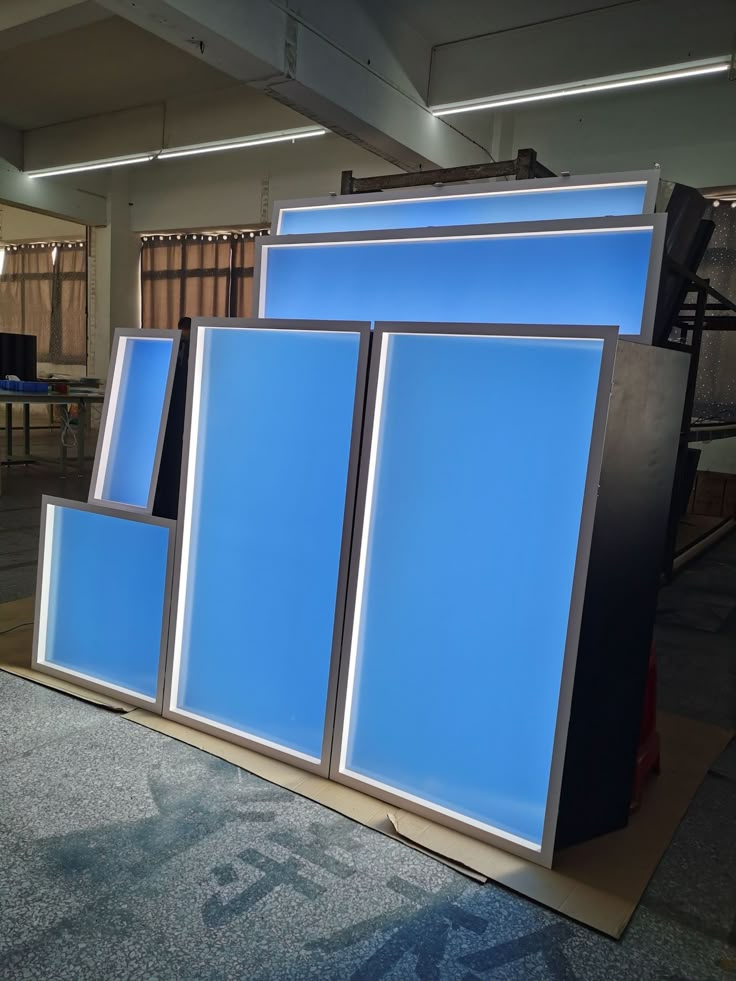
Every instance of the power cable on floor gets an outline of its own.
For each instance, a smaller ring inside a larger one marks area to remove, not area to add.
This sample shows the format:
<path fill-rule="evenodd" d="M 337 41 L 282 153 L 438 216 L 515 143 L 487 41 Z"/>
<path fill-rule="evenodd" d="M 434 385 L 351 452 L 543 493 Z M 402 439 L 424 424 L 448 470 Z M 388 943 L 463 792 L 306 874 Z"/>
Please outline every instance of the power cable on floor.
<path fill-rule="evenodd" d="M 29 622 L 21 623 L 13 626 L 0 631 L 0 636 L 14 631 L 23 627 L 33 626 L 33 621 Z"/>

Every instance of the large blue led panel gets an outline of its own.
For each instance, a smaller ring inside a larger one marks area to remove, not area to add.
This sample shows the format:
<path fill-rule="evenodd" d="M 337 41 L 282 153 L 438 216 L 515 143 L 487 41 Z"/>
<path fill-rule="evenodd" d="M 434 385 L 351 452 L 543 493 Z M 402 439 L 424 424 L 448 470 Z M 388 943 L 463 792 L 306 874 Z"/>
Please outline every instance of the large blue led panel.
<path fill-rule="evenodd" d="M 151 510 L 166 419 L 175 359 L 179 340 L 178 332 L 164 331 L 120 332 L 113 353 L 109 383 L 89 501 L 100 503 L 119 505 L 125 508 Z"/>
<path fill-rule="evenodd" d="M 661 254 L 665 215 L 589 222 L 543 223 L 531 226 L 504 226 L 512 231 L 498 232 L 493 226 L 443 230 L 418 239 L 408 231 L 263 239 L 260 244 L 259 314 L 264 317 L 389 320 L 432 322 L 485 322 L 618 325 L 623 336 L 650 341 Z"/>
<path fill-rule="evenodd" d="M 600 466 L 600 448 L 611 379 L 615 330 L 558 330 L 488 327 L 469 334 L 448 332 L 410 333 L 412 325 L 386 326 L 372 361 L 356 528 L 356 554 L 351 572 L 351 602 L 345 631 L 348 672 L 340 699 L 345 713 L 334 775 L 411 808 L 419 803 L 440 820 L 450 817 L 471 833 L 480 831 L 544 859 L 554 750 L 564 755 L 564 730 L 558 731 L 564 661 L 574 656 L 591 521 Z"/>
<path fill-rule="evenodd" d="M 508 222 L 633 215 L 653 210 L 653 190 L 656 184 L 656 175 L 637 174 L 630 176 L 623 174 L 607 178 L 578 178 L 486 184 L 481 187 L 426 187 L 418 191 L 385 192 L 379 195 L 347 195 L 319 201 L 287 202 L 276 205 L 274 226 L 278 234 L 317 234 L 341 231 L 354 231 L 500 223 Z"/>
<path fill-rule="evenodd" d="M 42 534 L 34 659 L 39 670 L 65 675 L 77 683 L 115 694 L 151 708 L 160 702 L 163 677 L 162 656 L 167 636 L 174 523 L 148 517 L 128 516 L 76 502 L 45 498 Z"/>
<path fill-rule="evenodd" d="M 340 642 L 339 582 L 343 551 L 343 524 L 352 520 L 352 497 L 348 500 L 354 430 L 359 425 L 369 330 L 368 325 L 265 325 L 250 321 L 251 326 L 197 326 L 195 333 L 194 370 L 184 513 L 181 519 L 181 566 L 172 662 L 171 700 L 166 713 L 208 726 L 323 770 L 326 711 L 331 697 L 333 647 Z"/>

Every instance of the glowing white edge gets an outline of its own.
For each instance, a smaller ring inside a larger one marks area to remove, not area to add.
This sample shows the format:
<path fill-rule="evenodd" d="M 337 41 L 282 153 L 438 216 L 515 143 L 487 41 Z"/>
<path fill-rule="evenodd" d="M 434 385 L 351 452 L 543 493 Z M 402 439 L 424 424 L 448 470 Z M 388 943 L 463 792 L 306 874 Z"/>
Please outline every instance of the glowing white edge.
<path fill-rule="evenodd" d="M 97 477 L 92 498 L 93 502 L 124 504 L 132 510 L 147 514 L 147 505 L 134 505 L 105 494 L 105 485 L 113 434 L 120 421 L 118 414 L 118 407 L 128 343 L 159 343 L 174 344 L 170 338 L 125 335 L 120 337 L 111 381 L 108 407 L 102 439 Z M 161 425 L 165 424 L 162 417 Z"/>
<path fill-rule="evenodd" d="M 461 813 L 399 789 L 350 770 L 341 768 L 341 773 L 363 783 L 377 788 L 400 798 L 422 806 L 429 810 L 451 818 L 463 824 L 471 826 L 494 836 L 508 841 L 538 853 L 542 852 L 542 844 L 513 834 L 504 830 L 477 820 Z"/>
<path fill-rule="evenodd" d="M 180 708 L 175 708 L 175 712 L 178 717 L 184 717 L 203 724 L 213 729 L 225 732 L 280 752 L 314 764 L 319 765 L 321 761 L 319 757 L 315 757 L 294 749 L 234 727 Z"/>
<path fill-rule="evenodd" d="M 148 702 L 152 705 L 156 703 L 156 698 L 142 693 L 136 690 L 127 688 L 113 683 L 103 679 L 98 676 L 94 676 L 51 662 L 45 661 L 43 662 L 55 671 L 74 678 L 93 683 L 94 685 L 108 689 L 124 695 L 134 696 L 138 699 Z"/>
<path fill-rule="evenodd" d="M 346 758 L 351 722 L 354 684 L 361 636 L 362 614 L 367 562 L 371 532 L 374 492 L 382 419 L 387 357 L 393 334 L 384 334 L 378 371 L 374 414 L 371 429 L 371 446 L 366 484 L 365 500 L 354 608 L 351 626 L 351 636 L 348 671 L 345 696 L 344 719 L 341 737 L 340 756 L 340 770 L 344 771 L 346 767 Z"/>
<path fill-rule="evenodd" d="M 299 242 L 289 241 L 290 236 L 285 236 L 283 242 L 266 242 L 263 246 L 263 252 L 273 249 L 318 248 L 337 246 L 357 246 L 414 243 L 418 242 L 427 243 L 442 241 L 468 241 L 494 239 L 523 238 L 633 232 L 652 232 L 654 225 L 650 224 L 599 228 L 584 228 L 495 233 L 487 233 L 471 235 L 433 235 L 423 236 L 374 238 L 361 240 L 315 241 Z M 261 281 L 265 283 L 265 277 L 262 268 Z"/>
<path fill-rule="evenodd" d="M 201 392 L 203 372 L 204 333 L 211 328 L 200 326 L 195 330 L 194 367 L 194 376 L 192 382 L 192 393 L 189 440 L 186 473 L 184 511 L 181 521 L 181 546 L 179 560 L 179 578 L 177 586 L 177 605 L 172 662 L 171 684 L 169 696 L 169 709 L 180 711 L 176 706 L 179 687 L 181 658 L 183 649 L 183 638 L 188 596 L 188 580 L 191 540 L 192 511 L 195 485 L 195 476 L 198 448 Z"/>
<path fill-rule="evenodd" d="M 411 794 L 396 787 L 366 776 L 349 768 L 346 761 L 350 730 L 356 669 L 361 635 L 363 601 L 368 551 L 370 542 L 375 479 L 382 421 L 387 356 L 391 339 L 395 336 L 415 336 L 477 339 L 480 335 L 492 340 L 517 340 L 583 342 L 603 345 L 601 337 L 554 337 L 550 336 L 449 334 L 402 331 L 385 333 L 378 372 L 374 418 L 371 428 L 372 441 L 366 487 L 366 497 L 362 530 L 354 612 L 351 627 L 351 638 L 344 708 L 344 719 L 341 737 L 339 768 L 340 773 L 364 783 L 519 845 L 541 853 L 543 845 L 520 837 L 423 798 Z"/>
<path fill-rule="evenodd" d="M 38 636 L 37 659 L 39 663 L 46 663 L 46 650 L 48 635 L 48 620 L 52 573 L 54 526 L 56 505 L 49 504 L 46 508 L 44 519 L 45 523 L 45 528 L 43 546 L 43 563 L 38 620 Z"/>
<path fill-rule="evenodd" d="M 203 363 L 204 336 L 206 331 L 233 330 L 228 327 L 200 325 L 195 333 L 195 368 L 193 381 L 189 447 L 187 464 L 184 514 L 182 520 L 182 530 L 176 617 L 169 703 L 169 710 L 178 716 L 188 718 L 219 730 L 318 765 L 321 759 L 206 717 L 188 711 L 179 706 L 177 698 L 179 686 L 185 615 L 187 606 L 187 592 L 191 539 L 191 531 L 196 463 L 198 446 Z M 262 328 L 276 334 L 277 328 Z M 291 333 L 304 333 L 295 328 Z"/>
<path fill-rule="evenodd" d="M 258 317 L 265 317 L 266 295 L 268 256 L 268 252 L 267 248 L 262 248 L 260 255 L 259 287 L 258 304 Z"/>
<path fill-rule="evenodd" d="M 389 207 L 402 204 L 426 204 L 452 200 L 504 197 L 521 195 L 551 193 L 567 193 L 585 190 L 646 186 L 648 182 L 644 180 L 635 180 L 592 184 L 572 184 L 564 186 L 475 191 L 463 193 L 417 197 L 407 197 L 368 201 L 344 201 L 315 205 L 282 208 L 279 217 L 279 226 L 276 233 L 281 233 L 281 223 L 283 215 L 311 211 L 326 211 L 343 208 L 374 207 Z"/>
<path fill-rule="evenodd" d="M 607 91 L 724 72 L 730 69 L 730 60 L 719 59 L 718 63 L 667 71 L 654 72 L 626 77 L 609 76 L 610 80 L 602 79 L 562 86 L 548 90 L 532 90 L 527 94 L 492 97 L 464 102 L 451 103 L 430 107 L 430 111 L 437 117 L 481 110 L 494 109 L 576 96 L 586 94 Z"/>
<path fill-rule="evenodd" d="M 118 406 L 125 360 L 127 353 L 127 336 L 121 336 L 118 343 L 108 397 L 108 404 L 104 429 L 102 436 L 98 471 L 93 496 L 94 501 L 105 501 L 105 485 L 113 434 L 118 422 Z"/>

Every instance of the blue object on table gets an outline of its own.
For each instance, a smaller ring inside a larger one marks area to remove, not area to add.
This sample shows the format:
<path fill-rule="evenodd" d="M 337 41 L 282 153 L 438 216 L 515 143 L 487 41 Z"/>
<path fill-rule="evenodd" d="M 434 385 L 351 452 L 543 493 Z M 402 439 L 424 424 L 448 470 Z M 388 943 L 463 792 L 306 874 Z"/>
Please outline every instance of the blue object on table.
<path fill-rule="evenodd" d="M 412 325 L 381 335 L 383 369 L 373 368 L 378 417 L 367 418 L 364 447 L 372 440 L 365 498 L 357 507 L 365 517 L 357 582 L 356 610 L 344 633 L 352 639 L 345 724 L 339 772 L 435 807 L 536 850 L 541 848 L 584 499 L 595 412 L 605 412 L 606 398 L 597 404 L 604 346 L 602 338 L 549 337 L 474 336 L 408 333 Z"/>
<path fill-rule="evenodd" d="M 48 383 L 28 381 L 0 380 L 0 390 L 19 393 L 38 394 L 48 394 L 50 387 Z"/>
<path fill-rule="evenodd" d="M 170 709 L 319 765 L 322 758 L 349 466 L 361 344 L 367 345 L 369 326 L 313 329 L 296 324 L 291 328 L 199 326 L 196 331 L 187 495 L 183 520 L 180 581 L 173 663 L 174 681 Z"/>
<path fill-rule="evenodd" d="M 576 324 L 618 325 L 621 334 L 650 341 L 656 291 L 664 216 L 631 219 L 631 228 L 576 228 L 572 222 L 565 231 L 524 231 L 505 234 L 478 228 L 446 230 L 411 239 L 399 232 L 363 233 L 318 237 L 308 241 L 292 241 L 289 236 L 262 241 L 259 315 L 270 318 L 345 319 L 432 322 Z M 653 250 L 652 278 L 648 285 Z"/>
<path fill-rule="evenodd" d="M 82 676 L 80 685 L 89 680 L 124 694 L 132 693 L 140 700 L 155 702 L 168 609 L 167 565 L 173 524 L 161 520 L 100 513 L 90 505 L 46 499 L 45 528 L 42 540 L 42 572 L 37 655 L 41 671 L 45 665 Z"/>
<path fill-rule="evenodd" d="M 522 189 L 512 183 L 499 190 L 499 185 L 493 185 L 484 192 L 457 186 L 450 194 L 433 194 L 431 188 L 425 190 L 425 196 L 388 197 L 384 200 L 367 202 L 353 196 L 344 196 L 323 204 L 284 203 L 276 214 L 276 234 L 316 234 L 339 231 L 356 231 L 482 224 L 642 214 L 648 182 L 641 178 L 627 183 L 623 174 L 621 184 Z"/>

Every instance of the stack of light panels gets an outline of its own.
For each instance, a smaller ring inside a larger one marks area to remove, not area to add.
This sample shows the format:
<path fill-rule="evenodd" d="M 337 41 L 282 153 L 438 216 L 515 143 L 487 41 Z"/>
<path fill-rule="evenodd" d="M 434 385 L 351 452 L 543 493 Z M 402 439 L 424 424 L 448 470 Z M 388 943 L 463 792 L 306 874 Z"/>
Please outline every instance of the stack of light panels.
<path fill-rule="evenodd" d="M 651 338 L 665 218 L 653 215 L 656 173 L 417 191 L 292 203 L 277 207 L 277 236 L 257 242 L 258 321 L 194 320 L 177 555 L 163 697 L 163 657 L 153 657 L 154 628 L 165 623 L 171 574 L 138 626 L 146 631 L 147 665 L 101 663 L 102 655 L 71 663 L 58 556 L 87 560 L 86 533 L 49 501 L 41 575 L 37 664 L 136 692 L 174 718 L 359 788 L 543 863 L 551 863 L 582 605 L 617 333 L 647 344 Z M 170 523 L 149 518 L 171 377 L 162 382 L 165 356 L 136 356 L 122 341 L 111 371 L 116 407 L 107 406 L 91 497 L 119 520 L 167 532 L 149 566 L 158 577 L 171 561 Z M 134 529 L 110 546 L 102 564 L 140 548 Z M 100 652 L 121 605 L 88 631 Z M 133 561 L 121 563 L 122 594 L 137 598 Z M 138 381 L 145 400 L 158 411 L 139 412 Z M 139 469 L 130 448 L 140 441 L 145 448 Z"/>
<path fill-rule="evenodd" d="M 52 498 L 43 498 L 33 662 L 35 669 L 157 711 L 161 710 L 171 588 L 175 523 L 151 515 L 179 341 L 178 331 L 128 330 L 116 332 L 88 504 Z"/>

